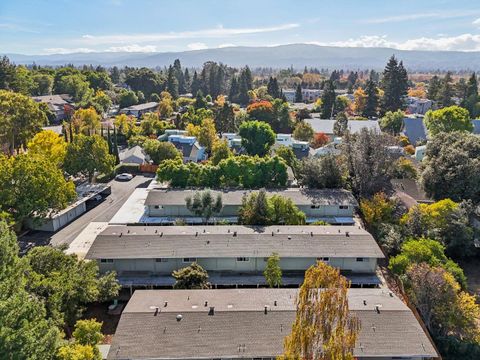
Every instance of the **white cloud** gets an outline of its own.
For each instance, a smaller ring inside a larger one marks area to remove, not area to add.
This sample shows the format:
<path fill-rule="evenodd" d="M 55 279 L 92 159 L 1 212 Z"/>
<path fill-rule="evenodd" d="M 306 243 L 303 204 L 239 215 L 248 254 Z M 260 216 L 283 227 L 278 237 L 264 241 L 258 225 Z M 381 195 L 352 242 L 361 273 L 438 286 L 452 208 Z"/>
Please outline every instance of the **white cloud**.
<path fill-rule="evenodd" d="M 292 23 L 269 27 L 249 28 L 225 28 L 221 26 L 215 28 L 191 31 L 144 34 L 135 34 L 99 35 L 83 35 L 80 40 L 82 42 L 90 45 L 111 44 L 139 43 L 170 40 L 181 39 L 208 38 L 224 38 L 241 35 L 281 31 L 299 27 L 299 25 Z"/>
<path fill-rule="evenodd" d="M 469 10 L 465 11 L 442 11 L 419 13 L 415 13 L 400 15 L 377 18 L 366 19 L 360 21 L 361 23 L 376 24 L 411 21 L 422 19 L 449 19 L 469 16 L 476 15 L 480 14 L 480 11 L 476 10 Z"/>
<path fill-rule="evenodd" d="M 480 27 L 480 18 L 478 18 L 471 23 L 474 25 Z"/>
<path fill-rule="evenodd" d="M 386 35 L 380 36 L 376 35 L 370 36 L 361 36 L 355 39 L 349 39 L 344 41 L 326 42 L 310 42 L 313 44 L 328 46 L 353 47 L 385 47 L 403 50 L 432 50 L 455 51 L 480 51 L 480 35 L 467 33 L 456 36 L 446 36 L 435 38 L 424 37 L 416 38 L 398 42 L 389 40 Z"/>
<path fill-rule="evenodd" d="M 47 48 L 42 51 L 46 54 L 61 54 L 80 53 L 86 53 L 95 52 L 96 50 L 88 48 Z"/>
<path fill-rule="evenodd" d="M 208 47 L 205 43 L 199 42 L 194 42 L 196 43 L 191 43 L 186 46 L 191 50 L 199 50 L 208 49 Z"/>
<path fill-rule="evenodd" d="M 137 44 L 134 44 L 130 45 L 109 47 L 104 51 L 111 52 L 156 52 L 158 48 L 154 45 L 148 45 L 142 46 Z"/>
<path fill-rule="evenodd" d="M 225 43 L 224 44 L 220 44 L 219 43 L 218 48 L 220 48 L 235 47 L 237 45 L 230 43 Z"/>

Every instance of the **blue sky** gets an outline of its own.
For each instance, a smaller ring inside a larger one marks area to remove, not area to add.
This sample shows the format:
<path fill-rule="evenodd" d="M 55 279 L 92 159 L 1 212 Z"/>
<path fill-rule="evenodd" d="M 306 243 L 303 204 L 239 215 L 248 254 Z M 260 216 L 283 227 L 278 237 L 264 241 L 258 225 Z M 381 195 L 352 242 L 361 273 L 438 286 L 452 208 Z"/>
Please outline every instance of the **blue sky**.
<path fill-rule="evenodd" d="M 291 43 L 311 43 L 325 45 L 352 46 L 382 46 L 413 50 L 480 50 L 480 11 L 479 0 L 316 0 L 196 0 L 75 0 L 0 0 L 0 53 L 40 54 L 101 51 L 179 51 L 230 46 L 272 46 Z"/>

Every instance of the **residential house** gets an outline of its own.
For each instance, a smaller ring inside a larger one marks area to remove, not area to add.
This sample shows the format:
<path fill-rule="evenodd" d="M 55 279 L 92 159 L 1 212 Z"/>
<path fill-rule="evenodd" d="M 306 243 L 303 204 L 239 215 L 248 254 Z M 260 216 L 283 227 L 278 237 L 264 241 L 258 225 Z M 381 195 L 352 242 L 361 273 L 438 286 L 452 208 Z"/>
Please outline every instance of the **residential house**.
<path fill-rule="evenodd" d="M 322 91 L 323 90 L 317 89 L 312 89 L 302 88 L 302 101 L 305 102 L 310 103 L 314 102 L 319 98 L 321 97 Z M 294 89 L 283 89 L 282 91 L 286 99 L 289 103 L 295 103 L 296 101 L 296 90 Z"/>
<path fill-rule="evenodd" d="M 425 115 L 428 110 L 432 109 L 433 105 L 433 101 L 428 99 L 424 99 L 415 97 L 408 97 L 407 100 L 407 113 L 412 114 L 416 114 Z"/>
<path fill-rule="evenodd" d="M 375 286 L 379 284 L 379 280 L 375 275 L 377 260 L 385 257 L 371 234 L 357 226 L 281 226 L 251 227 L 235 225 L 211 226 L 141 226 L 111 225 L 97 235 L 85 258 L 98 262 L 100 272 L 115 271 L 121 284 L 135 286 L 152 285 L 169 287 L 174 285 L 172 272 L 196 262 L 208 272 L 210 283 L 215 286 L 249 286 L 266 285 L 263 273 L 269 256 L 273 253 L 279 254 L 284 286 L 298 286 L 303 282 L 304 272 L 318 261 L 324 261 L 337 268 L 350 279 L 355 286 Z"/>
<path fill-rule="evenodd" d="M 217 290 L 136 290 L 123 312 L 107 358 L 112 360 L 135 359 L 167 359 L 172 360 L 195 359 L 255 359 L 274 360 L 283 354 L 285 337 L 289 334 L 296 317 L 298 289 L 221 289 Z M 419 360 L 435 358 L 439 356 L 429 337 L 409 307 L 394 294 L 386 289 L 348 289 L 348 303 L 350 311 L 359 319 L 360 329 L 353 353 L 354 358 L 364 360 L 370 359 L 387 360 L 400 359 Z"/>
<path fill-rule="evenodd" d="M 169 136 L 172 135 L 187 135 L 187 131 L 186 130 L 172 129 L 166 129 L 164 133 L 164 134 L 161 135 L 157 137 L 157 140 L 162 141 L 168 141 Z"/>
<path fill-rule="evenodd" d="M 341 189 L 310 189 L 288 188 L 286 189 L 266 189 L 267 196 L 280 195 L 291 200 L 306 215 L 308 224 L 320 220 L 335 224 L 353 224 L 354 209 L 358 205 L 351 192 Z M 150 223 L 173 223 L 180 218 L 189 223 L 200 223 L 202 219 L 189 211 L 186 206 L 186 198 L 194 195 L 197 190 L 185 189 L 155 189 L 148 192 L 145 202 L 147 216 L 141 222 Z M 238 220 L 238 212 L 244 196 L 251 194 L 255 190 L 230 190 L 212 190 L 213 196 L 222 195 L 223 209 L 213 220 L 223 220 L 234 223 Z"/>
<path fill-rule="evenodd" d="M 427 130 L 424 124 L 423 117 L 407 117 L 403 119 L 402 134 L 407 137 L 410 143 L 414 146 L 418 143 L 426 142 L 427 138 Z"/>
<path fill-rule="evenodd" d="M 176 135 L 168 135 L 168 141 L 172 143 L 182 153 L 184 162 L 198 162 L 206 160 L 206 152 L 204 147 L 200 145 L 194 136 Z"/>
<path fill-rule="evenodd" d="M 159 103 L 157 102 L 148 102 L 148 103 L 133 105 L 129 107 L 121 109 L 120 112 L 129 115 L 135 116 L 136 118 L 140 118 L 143 114 L 151 112 L 155 112 L 157 110 Z"/>
<path fill-rule="evenodd" d="M 51 112 L 56 116 L 54 122 L 58 124 L 67 117 L 69 111 L 73 111 L 74 108 L 71 102 L 71 98 L 65 94 L 60 95 L 48 95 L 31 97 L 34 101 L 42 103 L 46 103 Z"/>
<path fill-rule="evenodd" d="M 121 163 L 139 164 L 140 165 L 147 163 L 148 163 L 149 159 L 148 155 L 146 154 L 141 146 L 137 145 L 124 151 L 119 154 Z"/>

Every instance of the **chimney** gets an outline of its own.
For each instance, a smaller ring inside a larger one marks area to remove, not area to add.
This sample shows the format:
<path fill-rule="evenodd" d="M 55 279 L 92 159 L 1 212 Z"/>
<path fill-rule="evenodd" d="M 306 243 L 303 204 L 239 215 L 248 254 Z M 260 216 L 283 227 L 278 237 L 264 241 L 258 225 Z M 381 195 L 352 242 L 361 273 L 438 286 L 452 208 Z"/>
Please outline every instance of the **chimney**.
<path fill-rule="evenodd" d="M 211 316 L 213 316 L 215 313 L 215 307 L 211 306 L 209 309 L 208 315 Z"/>

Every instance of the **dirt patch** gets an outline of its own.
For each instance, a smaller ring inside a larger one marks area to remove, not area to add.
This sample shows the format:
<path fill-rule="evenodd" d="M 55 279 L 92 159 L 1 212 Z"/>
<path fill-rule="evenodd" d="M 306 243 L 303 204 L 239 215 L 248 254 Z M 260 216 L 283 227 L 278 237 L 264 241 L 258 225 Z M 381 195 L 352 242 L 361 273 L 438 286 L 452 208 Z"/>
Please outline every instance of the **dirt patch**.
<path fill-rule="evenodd" d="M 108 306 L 111 302 L 107 303 L 93 303 L 89 305 L 83 316 L 83 319 L 95 319 L 99 322 L 102 322 L 102 332 L 105 336 L 104 341 L 105 344 L 110 344 L 113 335 L 114 335 L 120 319 L 120 314 L 114 315 L 108 314 Z"/>

